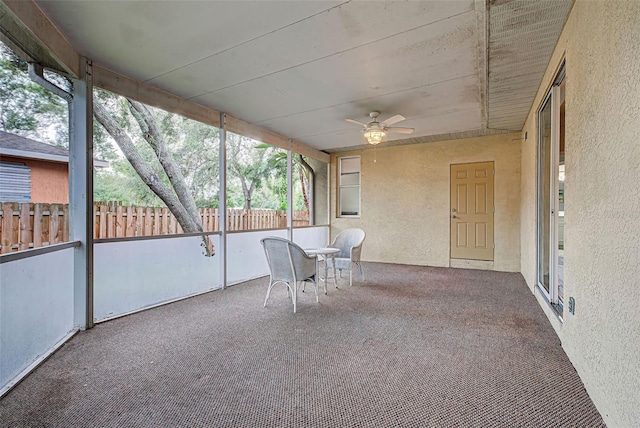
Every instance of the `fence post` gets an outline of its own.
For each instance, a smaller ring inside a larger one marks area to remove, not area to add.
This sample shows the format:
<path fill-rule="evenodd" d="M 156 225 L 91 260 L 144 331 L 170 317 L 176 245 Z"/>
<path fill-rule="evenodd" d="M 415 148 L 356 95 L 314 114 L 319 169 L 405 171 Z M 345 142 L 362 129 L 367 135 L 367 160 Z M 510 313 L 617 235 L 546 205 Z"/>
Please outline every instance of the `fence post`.
<path fill-rule="evenodd" d="M 154 216 L 153 231 L 152 236 L 156 236 L 160 234 L 160 229 L 161 221 L 160 217 L 161 213 L 161 209 L 157 207 L 153 208 Z"/>
<path fill-rule="evenodd" d="M 103 203 L 104 204 L 100 204 L 99 208 L 100 216 L 100 227 L 99 238 L 104 239 L 108 237 L 107 234 L 107 205 Z"/>
<path fill-rule="evenodd" d="M 93 204 L 93 223 L 94 221 L 93 234 L 94 240 L 99 238 L 100 227 L 98 205 L 95 201 Z"/>
<path fill-rule="evenodd" d="M 135 236 L 135 218 L 134 220 L 135 214 L 135 207 L 131 206 L 128 206 L 126 212 L 126 220 L 125 235 L 126 237 L 130 237 Z"/>
<path fill-rule="evenodd" d="M 116 218 L 115 237 L 124 237 L 123 211 L 123 209 L 122 205 L 118 204 L 116 207 Z"/>
<path fill-rule="evenodd" d="M 30 219 L 31 205 L 33 204 L 27 203 L 21 203 L 20 206 L 20 227 L 19 246 L 19 250 L 25 250 L 29 248 L 29 245 L 32 241 L 32 229 L 30 223 Z"/>
<path fill-rule="evenodd" d="M 65 204 L 61 206 L 63 210 L 62 229 L 62 242 L 68 242 L 70 239 L 70 208 L 69 204 Z"/>
<path fill-rule="evenodd" d="M 50 245 L 59 243 L 61 238 L 60 229 L 59 204 L 50 204 L 50 225 L 49 229 L 50 237 Z"/>
<path fill-rule="evenodd" d="M 169 233 L 168 226 L 168 208 L 162 208 L 161 213 L 162 217 L 160 233 L 163 234 L 167 234 Z"/>
<path fill-rule="evenodd" d="M 3 204 L 2 234 L 2 248 L 1 253 L 4 254 L 12 252 L 13 238 L 13 212 L 15 203 L 7 202 Z"/>
<path fill-rule="evenodd" d="M 43 244 L 50 245 L 51 243 L 51 236 L 50 223 L 51 209 L 49 204 L 42 204 L 43 209 L 42 234 L 42 238 Z M 49 218 L 46 218 L 48 214 Z"/>
<path fill-rule="evenodd" d="M 137 207 L 136 210 L 135 234 L 134 236 L 143 236 L 144 234 L 143 212 L 143 208 L 141 207 Z"/>
<path fill-rule="evenodd" d="M 38 248 L 42 246 L 42 233 L 43 211 L 43 205 L 37 202 L 34 206 L 34 216 L 33 239 L 33 247 Z"/>
<path fill-rule="evenodd" d="M 153 229 L 152 208 L 150 207 L 146 207 L 144 215 L 144 231 L 142 236 L 148 236 L 152 234 L 153 233 Z"/>

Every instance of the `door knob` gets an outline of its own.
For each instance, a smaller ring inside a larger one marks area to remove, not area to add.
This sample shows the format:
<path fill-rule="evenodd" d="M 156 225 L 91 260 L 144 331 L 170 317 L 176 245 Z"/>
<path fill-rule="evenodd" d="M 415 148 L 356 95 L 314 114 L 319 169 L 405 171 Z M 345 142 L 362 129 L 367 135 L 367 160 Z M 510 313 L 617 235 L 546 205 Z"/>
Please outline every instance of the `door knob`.
<path fill-rule="evenodd" d="M 454 219 L 458 217 L 455 215 L 453 215 L 452 218 L 454 218 Z"/>

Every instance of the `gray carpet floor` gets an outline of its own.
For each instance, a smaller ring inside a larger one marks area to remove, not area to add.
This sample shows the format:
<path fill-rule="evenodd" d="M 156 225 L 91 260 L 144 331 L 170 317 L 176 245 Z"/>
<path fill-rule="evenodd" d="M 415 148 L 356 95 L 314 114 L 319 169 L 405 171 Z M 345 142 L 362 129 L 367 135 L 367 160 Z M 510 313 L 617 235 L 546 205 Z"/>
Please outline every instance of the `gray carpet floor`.
<path fill-rule="evenodd" d="M 268 280 L 263 278 L 97 325 L 93 330 L 81 332 L 0 401 L 0 427 L 426 427 L 605 426 L 553 330 L 520 274 L 367 263 L 364 281 L 355 281 L 352 288 L 344 278 L 337 289 L 330 285 L 318 304 L 309 288 L 299 299 L 296 315 L 282 287 L 275 289 L 266 308 L 262 307 Z"/>

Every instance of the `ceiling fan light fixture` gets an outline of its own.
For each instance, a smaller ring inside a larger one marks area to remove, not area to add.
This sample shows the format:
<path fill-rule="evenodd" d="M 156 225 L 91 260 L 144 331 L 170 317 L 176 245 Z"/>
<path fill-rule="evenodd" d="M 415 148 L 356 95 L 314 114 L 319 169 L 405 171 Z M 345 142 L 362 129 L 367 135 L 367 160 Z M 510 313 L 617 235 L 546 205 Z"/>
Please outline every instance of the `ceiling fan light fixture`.
<path fill-rule="evenodd" d="M 364 137 L 367 139 L 368 143 L 372 145 L 376 145 L 380 143 L 385 136 L 386 134 L 381 130 L 369 130 L 364 133 Z"/>

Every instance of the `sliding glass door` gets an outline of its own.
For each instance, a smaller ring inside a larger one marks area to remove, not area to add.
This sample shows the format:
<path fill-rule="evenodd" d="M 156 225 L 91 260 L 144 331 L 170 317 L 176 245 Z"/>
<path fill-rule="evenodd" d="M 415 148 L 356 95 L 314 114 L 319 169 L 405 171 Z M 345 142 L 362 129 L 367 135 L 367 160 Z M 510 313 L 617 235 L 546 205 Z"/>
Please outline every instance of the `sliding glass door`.
<path fill-rule="evenodd" d="M 563 65 L 543 103 L 538 115 L 539 130 L 538 135 L 537 229 L 537 277 L 538 285 L 549 300 L 557 309 L 562 310 L 563 306 L 564 280 L 564 232 L 565 228 L 564 211 L 565 151 L 565 94 L 564 65 Z"/>

